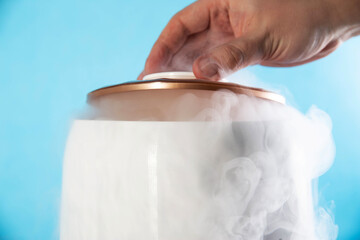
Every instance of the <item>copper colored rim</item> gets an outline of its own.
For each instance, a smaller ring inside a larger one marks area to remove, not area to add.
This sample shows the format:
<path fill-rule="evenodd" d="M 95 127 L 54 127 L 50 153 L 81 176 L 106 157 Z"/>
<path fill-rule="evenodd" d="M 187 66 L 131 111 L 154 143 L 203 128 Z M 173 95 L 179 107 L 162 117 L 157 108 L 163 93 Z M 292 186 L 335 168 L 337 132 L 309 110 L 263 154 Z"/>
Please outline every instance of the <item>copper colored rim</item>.
<path fill-rule="evenodd" d="M 214 91 L 218 90 L 223 89 L 229 90 L 235 93 L 248 95 L 264 99 L 270 100 L 284 104 L 286 99 L 281 95 L 258 88 L 247 87 L 238 84 L 222 82 L 215 82 L 203 80 L 183 80 L 161 79 L 156 80 L 138 81 L 128 82 L 121 84 L 106 87 L 98 89 L 89 93 L 87 99 L 89 103 L 98 98 L 106 95 L 124 92 L 141 91 L 149 90 L 182 89 L 205 90 Z"/>

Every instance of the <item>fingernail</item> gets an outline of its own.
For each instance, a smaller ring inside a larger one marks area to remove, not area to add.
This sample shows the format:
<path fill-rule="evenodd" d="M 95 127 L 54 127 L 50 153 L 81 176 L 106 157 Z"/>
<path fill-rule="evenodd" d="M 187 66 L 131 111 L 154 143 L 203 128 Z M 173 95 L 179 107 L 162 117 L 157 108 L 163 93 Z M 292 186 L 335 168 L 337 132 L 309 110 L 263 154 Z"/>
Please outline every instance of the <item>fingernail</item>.
<path fill-rule="evenodd" d="M 214 80 L 218 80 L 220 75 L 219 74 L 219 66 L 213 60 L 203 57 L 205 58 L 201 58 L 199 62 L 199 68 L 204 78 L 205 77 L 207 79 Z"/>

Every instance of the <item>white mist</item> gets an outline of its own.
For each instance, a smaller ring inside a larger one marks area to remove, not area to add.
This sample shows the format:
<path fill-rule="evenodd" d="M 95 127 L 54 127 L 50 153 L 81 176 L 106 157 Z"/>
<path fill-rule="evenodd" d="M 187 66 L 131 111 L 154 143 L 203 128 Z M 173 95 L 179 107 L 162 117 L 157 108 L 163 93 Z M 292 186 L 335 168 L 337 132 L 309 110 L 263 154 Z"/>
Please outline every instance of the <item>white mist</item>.
<path fill-rule="evenodd" d="M 75 120 L 68 142 L 64 165 L 61 223 L 61 240 L 71 239 L 168 240 L 310 240 L 336 240 L 337 229 L 328 213 L 315 204 L 313 181 L 329 169 L 334 159 L 334 146 L 331 133 L 331 121 L 327 114 L 313 106 L 306 116 L 289 106 L 225 91 L 217 91 L 206 104 L 194 94 L 181 94 L 170 107 L 178 113 L 191 104 L 203 109 L 190 117 L 176 116 L 183 121 L 161 121 L 156 117 L 133 121 L 95 120 Z M 121 119 L 121 113 L 117 113 L 116 119 Z M 157 112 L 159 117 L 165 114 Z"/>

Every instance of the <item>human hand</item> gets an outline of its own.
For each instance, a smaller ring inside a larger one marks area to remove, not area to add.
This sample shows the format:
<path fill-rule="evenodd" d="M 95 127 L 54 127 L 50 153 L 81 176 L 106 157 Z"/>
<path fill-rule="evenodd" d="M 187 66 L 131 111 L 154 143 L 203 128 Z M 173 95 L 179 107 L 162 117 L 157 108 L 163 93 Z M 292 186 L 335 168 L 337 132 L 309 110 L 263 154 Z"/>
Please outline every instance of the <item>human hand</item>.
<path fill-rule="evenodd" d="M 359 29 L 360 21 L 360 0 L 354 0 L 251 0 L 200 0 L 188 6 L 173 17 L 163 31 L 154 45 L 146 62 L 144 71 L 139 75 L 140 80 L 144 75 L 156 72 L 182 70 L 193 70 L 196 77 L 201 79 L 218 80 L 228 74 L 250 65 L 259 64 L 266 66 L 286 67 L 299 65 L 310 62 L 328 55 L 336 49 L 342 41 L 360 33 Z"/>

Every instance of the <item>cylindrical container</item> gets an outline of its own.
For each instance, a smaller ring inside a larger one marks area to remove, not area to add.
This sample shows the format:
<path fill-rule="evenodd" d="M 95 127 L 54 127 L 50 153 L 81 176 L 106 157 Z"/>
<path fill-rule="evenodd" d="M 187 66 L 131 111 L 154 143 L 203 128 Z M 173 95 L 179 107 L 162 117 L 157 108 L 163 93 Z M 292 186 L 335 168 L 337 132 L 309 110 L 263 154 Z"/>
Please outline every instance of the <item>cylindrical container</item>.
<path fill-rule="evenodd" d="M 88 95 L 88 101 L 93 108 L 92 119 L 75 121 L 68 141 L 64 165 L 61 223 L 61 240 L 71 239 L 168 240 L 218 240 L 235 239 L 258 240 L 317 239 L 311 181 L 326 170 L 327 166 L 313 166 L 318 158 L 332 158 L 323 155 L 324 149 L 332 144 L 327 128 L 314 128 L 312 123 L 296 111 L 287 107 L 282 96 L 260 89 L 246 87 L 235 84 L 189 79 L 187 74 L 173 73 L 171 77 L 162 75 L 156 79 L 126 83 L 95 90 Z M 320 136 L 324 142 L 315 146 L 311 141 Z"/>

